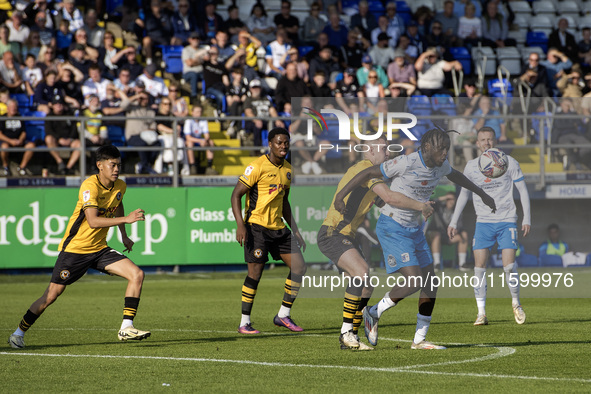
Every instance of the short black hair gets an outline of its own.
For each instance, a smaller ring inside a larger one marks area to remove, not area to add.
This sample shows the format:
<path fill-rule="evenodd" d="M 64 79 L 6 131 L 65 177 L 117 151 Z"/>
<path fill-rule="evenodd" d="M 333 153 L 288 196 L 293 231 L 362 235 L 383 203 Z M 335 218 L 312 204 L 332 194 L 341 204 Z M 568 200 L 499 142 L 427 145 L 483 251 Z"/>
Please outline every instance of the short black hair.
<path fill-rule="evenodd" d="M 425 145 L 428 144 L 435 148 L 445 148 L 449 149 L 451 145 L 450 136 L 449 138 L 448 132 L 455 132 L 453 131 L 447 131 L 437 128 L 428 131 L 422 136 L 420 144 L 420 148 L 424 151 Z"/>
<path fill-rule="evenodd" d="M 118 148 L 112 145 L 105 145 L 100 147 L 99 147 L 96 152 L 96 161 L 100 161 L 119 158 L 121 157 L 120 150 L 119 152 Z"/>
<path fill-rule="evenodd" d="M 548 226 L 547 231 L 554 230 L 558 230 L 559 232 L 559 228 L 558 224 L 554 223 L 553 223 Z"/>
<path fill-rule="evenodd" d="M 268 141 L 272 141 L 273 139 L 276 135 L 280 135 L 282 134 L 288 136 L 289 139 L 290 135 L 287 129 L 279 127 L 278 127 L 271 130 L 268 135 Z"/>

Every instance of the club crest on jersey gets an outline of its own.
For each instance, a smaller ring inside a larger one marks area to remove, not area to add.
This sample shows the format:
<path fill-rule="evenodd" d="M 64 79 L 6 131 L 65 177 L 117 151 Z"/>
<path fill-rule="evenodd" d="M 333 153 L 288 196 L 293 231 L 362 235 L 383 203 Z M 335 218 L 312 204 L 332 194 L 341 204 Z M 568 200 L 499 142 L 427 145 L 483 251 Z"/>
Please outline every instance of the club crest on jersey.
<path fill-rule="evenodd" d="M 428 185 L 428 181 L 426 180 L 424 181 L 423 182 L 422 180 L 421 185 L 425 186 Z"/>
<path fill-rule="evenodd" d="M 388 258 L 388 265 L 391 267 L 396 267 L 397 264 L 395 256 L 391 255 L 389 255 Z"/>
<path fill-rule="evenodd" d="M 291 180 L 291 173 L 289 172 L 287 172 L 286 176 L 288 180 Z"/>
<path fill-rule="evenodd" d="M 408 262 L 410 261 L 410 257 L 409 253 L 404 253 L 401 255 L 402 261 L 403 262 Z"/>
<path fill-rule="evenodd" d="M 342 242 L 345 245 L 352 245 L 352 242 L 351 241 L 347 239 L 343 239 Z"/>
<path fill-rule="evenodd" d="M 82 197 L 83 195 L 83 200 L 84 202 L 88 202 L 90 198 L 90 190 L 85 190 L 84 192 L 83 190 Z"/>
<path fill-rule="evenodd" d="M 254 252 L 254 256 L 257 258 L 261 258 L 263 253 L 261 249 L 256 249 Z"/>
<path fill-rule="evenodd" d="M 60 271 L 60 277 L 62 280 L 66 280 L 70 277 L 70 273 L 69 270 L 64 270 Z"/>
<path fill-rule="evenodd" d="M 252 166 L 248 166 L 245 170 L 244 174 L 247 176 L 251 174 L 254 169 L 254 167 Z"/>
<path fill-rule="evenodd" d="M 121 192 L 118 192 L 116 196 L 116 198 L 117 200 L 121 200 L 122 197 Z"/>

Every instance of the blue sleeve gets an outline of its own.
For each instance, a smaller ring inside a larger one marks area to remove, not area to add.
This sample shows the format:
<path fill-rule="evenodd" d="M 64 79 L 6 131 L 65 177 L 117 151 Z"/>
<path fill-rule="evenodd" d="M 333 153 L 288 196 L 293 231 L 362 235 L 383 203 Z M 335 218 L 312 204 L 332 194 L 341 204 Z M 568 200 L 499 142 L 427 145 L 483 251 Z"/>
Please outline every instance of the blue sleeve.
<path fill-rule="evenodd" d="M 546 255 L 547 253 L 547 242 L 545 242 L 540 246 L 539 251 L 539 256 Z"/>

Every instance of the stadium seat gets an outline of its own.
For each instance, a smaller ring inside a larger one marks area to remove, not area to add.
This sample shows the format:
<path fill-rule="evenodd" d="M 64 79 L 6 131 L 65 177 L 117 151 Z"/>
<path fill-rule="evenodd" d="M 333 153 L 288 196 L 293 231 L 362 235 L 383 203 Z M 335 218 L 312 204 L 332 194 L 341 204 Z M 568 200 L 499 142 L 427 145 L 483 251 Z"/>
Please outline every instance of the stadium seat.
<path fill-rule="evenodd" d="M 350 16 L 354 15 L 359 12 L 358 4 L 359 0 L 343 0 L 342 3 L 342 9 L 343 13 Z"/>
<path fill-rule="evenodd" d="M 531 53 L 538 53 L 540 60 L 544 60 L 546 59 L 546 55 L 541 47 L 537 46 L 532 46 L 534 47 L 527 46 L 529 47 L 524 47 L 521 51 L 522 59 L 524 63 L 526 63 Z"/>
<path fill-rule="evenodd" d="M 526 41 L 527 33 L 527 29 L 521 29 L 517 30 L 512 30 L 508 32 L 508 38 L 513 38 L 516 42 L 518 47 L 521 48 L 525 45 Z"/>
<path fill-rule="evenodd" d="M 539 257 L 540 263 L 541 266 L 546 267 L 563 267 L 563 264 L 562 259 L 560 256 L 552 255 L 543 255 Z"/>
<path fill-rule="evenodd" d="M 546 33 L 541 31 L 533 31 L 527 33 L 526 43 L 527 47 L 541 47 L 545 54 L 548 49 L 548 37 Z"/>
<path fill-rule="evenodd" d="M 502 48 L 496 48 L 497 56 L 497 60 L 498 64 L 504 66 L 508 70 L 511 75 L 519 75 L 521 71 L 521 55 L 519 51 L 516 47 L 506 47 Z"/>
<path fill-rule="evenodd" d="M 306 55 L 314 49 L 314 46 L 301 46 L 297 49 L 299 50 L 299 55 L 302 57 L 306 56 Z"/>
<path fill-rule="evenodd" d="M 408 111 L 416 116 L 428 116 L 432 114 L 432 108 L 431 101 L 428 96 L 421 95 L 409 97 L 407 101 L 407 105 Z M 419 139 L 430 129 L 433 128 L 433 122 L 429 119 L 418 119 L 417 124 L 411 131 L 413 135 Z"/>
<path fill-rule="evenodd" d="M 471 51 L 472 58 L 474 62 L 475 66 L 482 66 L 483 58 L 486 57 L 486 63 L 484 71 L 484 75 L 495 75 L 497 70 L 496 57 L 495 53 L 491 47 L 473 47 Z"/>
<path fill-rule="evenodd" d="M 533 2 L 532 6 L 534 15 L 548 15 L 552 16 L 556 15 L 556 9 L 554 5 L 555 4 L 550 1 L 546 0 L 538 0 Z"/>
<path fill-rule="evenodd" d="M 505 105 L 510 106 L 513 98 L 513 87 L 509 80 L 505 79 L 491 79 L 488 83 L 488 95 L 493 98 L 493 104 L 497 106 L 497 107 L 501 107 Z"/>
<path fill-rule="evenodd" d="M 577 2 L 570 0 L 563 0 L 565 1 L 558 2 L 557 7 L 558 14 L 562 16 L 568 15 L 576 17 L 578 17 L 580 12 L 578 3 Z M 572 26 L 570 27 L 576 27 L 574 26 L 570 25 Z"/>
<path fill-rule="evenodd" d="M 368 2 L 369 10 L 376 18 L 380 16 L 385 14 L 386 10 L 381 0 L 369 0 Z"/>
<path fill-rule="evenodd" d="M 43 142 L 45 137 L 45 121 L 42 119 L 38 120 L 33 120 L 25 121 L 25 127 L 27 135 L 27 139 L 33 142 Z M 43 118 L 47 115 L 43 112 L 39 111 L 34 111 L 27 114 L 27 116 Z"/>
<path fill-rule="evenodd" d="M 589 5 L 589 13 L 579 18 L 578 24 L 578 28 L 582 30 L 585 26 L 591 28 L 591 1 L 588 1 L 590 2 L 585 3 Z"/>
<path fill-rule="evenodd" d="M 126 143 L 124 130 L 122 127 L 113 125 L 108 125 L 107 127 L 108 133 L 108 137 L 112 144 L 116 146 L 125 146 L 125 142 Z"/>
<path fill-rule="evenodd" d="M 531 15 L 532 10 L 530 5 L 529 2 L 525 1 L 512 1 L 508 3 L 508 4 L 511 9 L 516 16 L 519 15 Z"/>
<path fill-rule="evenodd" d="M 553 30 L 554 24 L 554 15 L 536 15 L 530 19 L 529 23 L 529 27 L 532 32 L 540 31 L 545 33 L 547 36 L 550 35 Z"/>
<path fill-rule="evenodd" d="M 448 49 L 455 60 L 459 61 L 462 65 L 463 71 L 465 75 L 470 75 L 472 72 L 472 58 L 467 48 L 461 47 L 452 47 Z"/>
<path fill-rule="evenodd" d="M 397 0 L 396 3 L 397 8 L 396 12 L 403 20 L 406 25 L 412 20 L 412 12 L 406 1 L 401 0 Z"/>
<path fill-rule="evenodd" d="M 521 255 L 516 258 L 517 266 L 520 267 L 535 267 L 539 266 L 539 261 L 537 257 L 533 255 L 525 253 L 522 253 Z"/>
<path fill-rule="evenodd" d="M 514 19 L 513 24 L 519 27 L 519 31 L 521 31 L 525 33 L 527 33 L 528 29 L 529 29 L 530 21 L 532 17 L 531 15 L 521 14 L 517 15 L 516 15 Z"/>
<path fill-rule="evenodd" d="M 183 67 L 183 65 L 182 60 L 180 55 L 177 56 L 176 54 L 171 54 L 166 57 L 166 60 L 162 59 L 165 61 L 166 65 L 165 71 L 172 74 L 178 74 L 182 73 Z"/>
<path fill-rule="evenodd" d="M 33 96 L 28 96 L 27 94 L 23 93 L 18 93 L 16 94 L 11 94 L 10 97 L 11 98 L 16 100 L 18 104 L 18 108 L 20 113 L 29 112 L 32 107 L 33 103 Z"/>
<path fill-rule="evenodd" d="M 457 116 L 456 105 L 451 95 L 441 94 L 436 94 L 431 98 L 432 106 L 432 110 L 451 116 Z"/>
<path fill-rule="evenodd" d="M 163 57 L 170 54 L 174 53 L 178 53 L 178 54 L 182 53 L 183 47 L 182 45 L 159 45 L 158 47 L 161 49 Z"/>

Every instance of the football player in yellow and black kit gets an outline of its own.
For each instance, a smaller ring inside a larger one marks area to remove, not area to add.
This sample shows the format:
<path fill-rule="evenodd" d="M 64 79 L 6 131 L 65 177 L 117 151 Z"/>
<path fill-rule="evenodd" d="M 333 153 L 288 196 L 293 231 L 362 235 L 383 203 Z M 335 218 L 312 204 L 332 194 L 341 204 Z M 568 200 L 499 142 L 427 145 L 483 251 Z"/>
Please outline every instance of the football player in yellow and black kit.
<path fill-rule="evenodd" d="M 421 203 L 396 192 L 392 192 L 382 179 L 374 178 L 355 188 L 344 200 L 346 207 L 346 211 L 344 215 L 334 208 L 334 197 L 326 218 L 318 233 L 317 239 L 319 250 L 351 278 L 350 285 L 346 290 L 343 311 L 343 322 L 339 340 L 341 349 L 349 349 L 370 350 L 374 349 L 360 342 L 357 332 L 362 320 L 362 311 L 369 301 L 373 290 L 369 284 L 369 267 L 363 256 L 360 248 L 355 239 L 357 229 L 378 197 L 385 203 L 398 207 L 421 211 L 426 219 L 432 214 L 433 209 L 430 203 Z M 342 190 L 355 175 L 367 168 L 383 163 L 389 157 L 385 138 L 379 138 L 370 146 L 370 150 L 365 153 L 365 159 L 350 167 L 339 183 L 335 194 Z"/>
<path fill-rule="evenodd" d="M 306 245 L 293 218 L 288 198 L 292 175 L 291 165 L 285 159 L 289 151 L 290 140 L 289 132 L 283 128 L 275 128 L 268 133 L 270 153 L 260 157 L 251 163 L 240 177 L 231 197 L 232 208 L 237 224 L 236 240 L 244 247 L 245 260 L 248 264 L 248 273 L 242 288 L 242 317 L 238 332 L 244 334 L 256 334 L 260 332 L 252 327 L 250 319 L 251 311 L 258 286 L 269 252 L 274 260 L 282 259 L 290 269 L 285 285 L 285 290 L 282 304 L 278 313 L 273 320 L 274 324 L 296 332 L 303 331 L 290 317 L 291 308 L 301 285 L 301 279 L 307 269 L 299 247 L 305 252 Z M 245 218 L 241 216 L 242 198 L 246 194 Z M 284 225 L 283 217 L 292 231 Z"/>
<path fill-rule="evenodd" d="M 128 280 L 123 315 L 123 322 L 118 333 L 119 340 L 141 340 L 150 336 L 150 332 L 136 329 L 132 324 L 138 307 L 144 276 L 143 271 L 121 253 L 107 246 L 106 238 L 109 227 L 119 226 L 125 250 L 131 252 L 134 242 L 127 236 L 125 225 L 145 220 L 144 211 L 138 208 L 125 217 L 122 200 L 126 190 L 126 183 L 118 178 L 121 168 L 120 150 L 113 146 L 102 146 L 95 152 L 99 174 L 87 178 L 80 187 L 77 205 L 70 219 L 64 236 L 59 246 L 60 251 L 53 272 L 50 284 L 42 296 L 33 303 L 22 319 L 17 330 L 9 337 L 9 344 L 14 348 L 23 348 L 25 333 L 45 310 L 50 305 L 63 293 L 66 287 L 81 278 L 90 267 L 102 272 L 122 277 Z"/>

